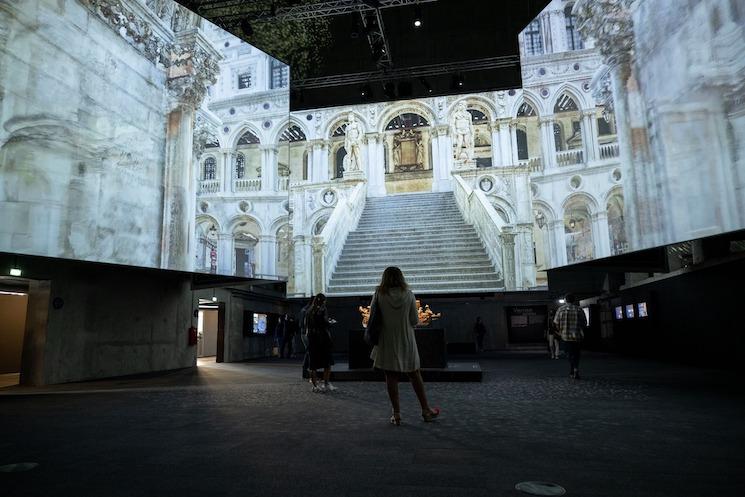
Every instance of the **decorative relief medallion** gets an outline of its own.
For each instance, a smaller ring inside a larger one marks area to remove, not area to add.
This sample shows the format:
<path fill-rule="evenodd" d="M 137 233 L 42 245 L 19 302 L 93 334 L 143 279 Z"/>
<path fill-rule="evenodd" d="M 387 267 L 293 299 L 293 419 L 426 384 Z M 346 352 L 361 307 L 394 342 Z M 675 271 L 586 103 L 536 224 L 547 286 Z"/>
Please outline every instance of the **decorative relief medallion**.
<path fill-rule="evenodd" d="M 322 192 L 320 197 L 321 199 L 321 203 L 325 206 L 333 206 L 337 200 L 337 196 L 336 192 L 332 189 L 327 189 Z"/>
<path fill-rule="evenodd" d="M 480 190 L 481 190 L 486 193 L 490 192 L 493 188 L 494 187 L 494 183 L 493 178 L 489 176 L 485 176 L 480 179 L 478 183 Z"/>

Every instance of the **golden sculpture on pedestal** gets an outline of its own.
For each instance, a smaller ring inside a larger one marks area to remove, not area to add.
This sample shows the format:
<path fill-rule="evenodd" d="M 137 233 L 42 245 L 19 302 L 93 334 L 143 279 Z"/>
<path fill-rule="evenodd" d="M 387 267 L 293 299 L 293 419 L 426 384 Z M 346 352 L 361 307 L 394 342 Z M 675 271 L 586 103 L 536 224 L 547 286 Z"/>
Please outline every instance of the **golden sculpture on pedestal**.
<path fill-rule="evenodd" d="M 418 319 L 419 321 L 417 326 L 427 326 L 431 324 L 431 322 L 441 317 L 443 313 L 435 313 L 431 310 L 429 305 L 427 303 L 422 309 L 421 301 L 417 299 L 416 303 L 418 314 Z M 358 309 L 362 318 L 362 324 L 363 328 L 366 328 L 370 315 L 370 306 L 359 306 Z"/>

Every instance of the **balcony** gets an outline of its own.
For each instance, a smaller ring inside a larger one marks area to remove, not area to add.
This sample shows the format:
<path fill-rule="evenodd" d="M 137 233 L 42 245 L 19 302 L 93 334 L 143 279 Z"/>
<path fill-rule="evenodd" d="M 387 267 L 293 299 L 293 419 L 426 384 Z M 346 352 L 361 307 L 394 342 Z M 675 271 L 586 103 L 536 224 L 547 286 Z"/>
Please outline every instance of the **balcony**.
<path fill-rule="evenodd" d="M 584 161 L 584 154 L 582 149 L 574 149 L 576 150 L 558 151 L 556 154 L 556 162 L 559 167 L 569 166 L 573 165 L 582 164 Z"/>
<path fill-rule="evenodd" d="M 216 179 L 210 179 L 208 180 L 201 180 L 199 187 L 199 194 L 212 194 L 220 192 L 220 181 Z"/>
<path fill-rule="evenodd" d="M 619 156 L 619 146 L 617 142 L 613 142 L 615 143 L 611 143 L 603 144 L 599 145 L 600 159 L 605 160 L 615 158 Z"/>
<path fill-rule="evenodd" d="M 261 179 L 259 178 L 246 179 L 247 178 L 234 179 L 234 192 L 255 192 L 261 190 Z"/>
<path fill-rule="evenodd" d="M 543 171 L 543 166 L 541 157 L 532 157 L 534 158 L 522 159 L 518 160 L 518 166 L 528 166 L 530 172 L 539 172 Z"/>
<path fill-rule="evenodd" d="M 286 191 L 289 189 L 290 181 L 290 177 L 288 176 L 283 176 L 278 178 L 278 191 Z"/>

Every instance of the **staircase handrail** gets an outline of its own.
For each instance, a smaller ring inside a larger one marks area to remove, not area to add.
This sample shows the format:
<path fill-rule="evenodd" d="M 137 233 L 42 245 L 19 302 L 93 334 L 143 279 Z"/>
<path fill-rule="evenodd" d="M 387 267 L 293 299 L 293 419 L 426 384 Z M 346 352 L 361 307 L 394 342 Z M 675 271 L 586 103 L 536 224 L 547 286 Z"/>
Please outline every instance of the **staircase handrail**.
<path fill-rule="evenodd" d="M 498 214 L 481 190 L 471 188 L 465 180 L 458 175 L 453 175 L 454 181 L 454 196 L 463 216 L 468 223 L 474 226 L 484 245 L 491 262 L 500 275 L 504 278 L 502 259 L 502 243 L 501 236 L 503 229 L 507 224 Z"/>
<path fill-rule="evenodd" d="M 323 258 L 324 288 L 333 273 L 349 233 L 355 230 L 365 206 L 367 191 L 366 182 L 360 182 L 353 187 L 350 194 L 340 197 L 327 223 L 319 236 L 321 242 L 325 247 Z"/>

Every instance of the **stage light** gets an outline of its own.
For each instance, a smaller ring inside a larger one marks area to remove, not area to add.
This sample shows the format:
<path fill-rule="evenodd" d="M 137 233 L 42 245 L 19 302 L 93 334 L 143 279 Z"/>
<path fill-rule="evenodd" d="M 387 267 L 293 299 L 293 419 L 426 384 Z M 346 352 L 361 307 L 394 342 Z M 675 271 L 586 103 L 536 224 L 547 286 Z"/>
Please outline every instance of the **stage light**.
<path fill-rule="evenodd" d="M 361 87 L 360 92 L 361 97 L 365 100 L 369 99 L 372 93 L 371 87 L 366 84 Z"/>
<path fill-rule="evenodd" d="M 464 86 L 464 79 L 462 75 L 458 74 L 454 74 L 452 78 L 452 82 L 451 85 L 452 89 L 462 89 Z"/>
<path fill-rule="evenodd" d="M 421 16 L 421 9 L 418 5 L 415 7 L 413 25 L 417 28 L 421 27 L 422 23 Z"/>
<path fill-rule="evenodd" d="M 19 268 L 11 268 L 9 272 L 10 276 L 20 277 L 22 274 L 22 270 Z"/>
<path fill-rule="evenodd" d="M 558 299 L 558 303 L 560 304 L 564 304 L 566 303 L 565 299 L 561 298 L 563 299 Z"/>
<path fill-rule="evenodd" d="M 395 90 L 395 86 L 392 82 L 388 82 L 383 85 L 383 91 L 385 96 L 390 99 L 395 99 L 396 97 Z"/>
<path fill-rule="evenodd" d="M 433 93 L 433 89 L 429 83 L 424 77 L 420 77 L 419 80 L 422 85 L 425 89 L 428 94 L 432 94 Z"/>

